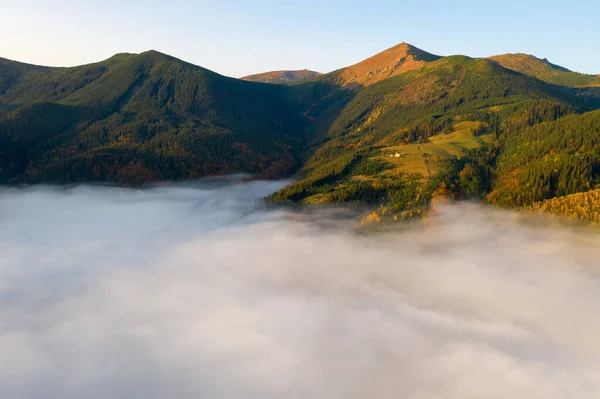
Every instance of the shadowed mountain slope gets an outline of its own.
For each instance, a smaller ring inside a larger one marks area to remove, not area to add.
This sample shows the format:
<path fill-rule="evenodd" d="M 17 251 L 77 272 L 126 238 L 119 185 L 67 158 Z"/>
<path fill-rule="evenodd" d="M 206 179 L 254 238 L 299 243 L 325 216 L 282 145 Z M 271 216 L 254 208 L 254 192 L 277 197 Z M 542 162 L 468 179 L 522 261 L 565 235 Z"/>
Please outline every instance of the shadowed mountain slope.
<path fill-rule="evenodd" d="M 299 165 L 295 155 L 304 144 L 304 120 L 287 100 L 286 88 L 228 78 L 155 51 L 139 54 L 121 54 L 99 63 L 72 68 L 45 68 L 3 60 L 0 64 L 0 102 L 4 111 L 0 116 L 0 134 L 15 150 L 10 161 L 4 160 L 4 180 L 19 181 L 69 182 L 95 180 L 134 184 L 145 181 L 194 177 L 237 172 L 257 173 L 272 177 L 288 176 Z"/>

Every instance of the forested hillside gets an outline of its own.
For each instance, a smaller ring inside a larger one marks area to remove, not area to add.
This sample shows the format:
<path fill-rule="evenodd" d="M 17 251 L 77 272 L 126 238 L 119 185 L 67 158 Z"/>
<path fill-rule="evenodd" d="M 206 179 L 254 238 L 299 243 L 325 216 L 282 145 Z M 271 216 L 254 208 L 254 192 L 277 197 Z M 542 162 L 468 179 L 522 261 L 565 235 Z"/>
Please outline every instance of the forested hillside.
<path fill-rule="evenodd" d="M 3 60 L 0 64 L 0 139 L 2 143 L 0 158 L 0 179 L 5 182 L 52 182 L 111 181 L 123 184 L 137 184 L 149 181 L 189 178 L 237 172 L 247 172 L 271 178 L 288 176 L 299 167 L 298 154 L 305 141 L 305 121 L 287 99 L 287 88 L 280 86 L 247 82 L 222 76 L 157 52 L 149 52 L 137 55 L 122 54 L 100 63 L 74 68 L 43 68 Z"/>
<path fill-rule="evenodd" d="M 600 182 L 600 110 L 579 115 L 566 116 L 554 122 L 544 122 L 526 128 L 510 127 L 503 142 L 502 152 L 498 158 L 496 169 L 496 179 L 494 183 L 494 189 L 488 197 L 491 202 L 503 205 L 517 206 L 530 205 L 535 202 L 556 197 L 594 189 Z"/>
<path fill-rule="evenodd" d="M 104 181 L 126 185 L 243 172 L 266 178 L 297 176 L 297 181 L 271 196 L 271 200 L 292 203 L 353 203 L 379 206 L 378 217 L 401 219 L 423 214 L 434 196 L 477 199 L 505 206 L 530 206 L 552 198 L 599 188 L 600 94 L 594 76 L 578 74 L 535 57 L 506 55 L 481 60 L 462 56 L 439 57 L 402 43 L 353 66 L 285 85 L 257 83 L 228 78 L 160 53 L 120 54 L 100 63 L 72 68 L 46 68 L 0 59 L 0 181 L 4 183 L 56 183 Z"/>
<path fill-rule="evenodd" d="M 575 220 L 596 223 L 600 223 L 600 189 L 593 190 L 554 198 L 532 204 L 532 208 L 558 216 Z"/>

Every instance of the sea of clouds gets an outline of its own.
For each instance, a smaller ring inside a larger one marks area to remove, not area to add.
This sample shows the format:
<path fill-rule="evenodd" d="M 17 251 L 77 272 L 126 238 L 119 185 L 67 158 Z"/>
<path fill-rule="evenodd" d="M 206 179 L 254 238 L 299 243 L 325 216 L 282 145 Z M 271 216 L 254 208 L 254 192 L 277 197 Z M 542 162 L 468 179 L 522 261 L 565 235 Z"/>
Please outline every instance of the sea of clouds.
<path fill-rule="evenodd" d="M 444 205 L 430 221 L 380 235 L 357 234 L 354 223 L 343 216 L 345 211 L 295 211 L 266 206 L 260 199 L 281 186 L 283 182 L 203 183 L 140 190 L 94 187 L 3 189 L 0 193 L 0 398 L 351 398 L 463 398 L 599 398 L 600 394 L 600 238 L 595 233 L 523 222 L 520 215 L 469 204 Z"/>

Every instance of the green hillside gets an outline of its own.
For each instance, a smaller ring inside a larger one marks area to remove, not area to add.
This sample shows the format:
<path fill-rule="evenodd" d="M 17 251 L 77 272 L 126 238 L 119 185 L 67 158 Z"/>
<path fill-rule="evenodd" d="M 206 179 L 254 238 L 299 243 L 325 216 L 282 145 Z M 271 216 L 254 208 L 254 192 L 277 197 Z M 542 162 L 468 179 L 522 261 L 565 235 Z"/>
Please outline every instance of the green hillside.
<path fill-rule="evenodd" d="M 600 110 L 579 115 L 570 115 L 553 122 L 546 122 L 523 128 L 513 127 L 503 140 L 502 152 L 499 156 L 496 166 L 494 188 L 487 198 L 494 203 L 510 206 L 523 206 L 547 199 L 599 188 L 600 182 Z"/>
<path fill-rule="evenodd" d="M 228 78 L 157 52 L 151 51 L 139 55 L 121 54 L 100 63 L 73 68 L 43 68 L 2 60 L 0 102 L 5 110 L 0 116 L 0 138 L 5 143 L 1 163 L 0 180 L 12 182 L 43 182 L 112 181 L 122 184 L 137 184 L 147 181 L 188 178 L 237 172 L 247 172 L 269 177 L 289 176 L 299 165 L 297 155 L 305 140 L 304 120 L 287 100 L 287 89 L 280 86 L 254 83 Z"/>
<path fill-rule="evenodd" d="M 413 70 L 354 91 L 351 95 L 339 92 L 326 83 L 312 82 L 297 86 L 293 90 L 318 93 L 308 101 L 304 100 L 314 129 L 313 142 L 302 172 L 302 179 L 273 195 L 272 199 L 280 201 L 380 203 L 388 213 L 420 211 L 427 206 L 429 200 L 440 187 L 456 198 L 474 197 L 484 199 L 499 177 L 495 168 L 496 157 L 503 152 L 506 140 L 513 131 L 524 131 L 530 126 L 546 121 L 553 121 L 564 115 L 577 113 L 597 107 L 597 100 L 590 96 L 583 96 L 575 90 L 552 85 L 507 69 L 490 60 L 453 56 L 429 62 L 421 69 Z M 339 108 L 340 98 L 344 99 L 344 106 Z"/>
<path fill-rule="evenodd" d="M 570 71 L 570 70 L 555 64 L 550 63 L 547 59 L 540 59 L 531 55 L 519 53 L 517 54 L 506 54 L 490 57 L 490 58 L 506 68 L 531 76 L 546 82 L 558 85 L 574 87 L 579 87 L 600 86 L 600 75 L 589 75 Z"/>

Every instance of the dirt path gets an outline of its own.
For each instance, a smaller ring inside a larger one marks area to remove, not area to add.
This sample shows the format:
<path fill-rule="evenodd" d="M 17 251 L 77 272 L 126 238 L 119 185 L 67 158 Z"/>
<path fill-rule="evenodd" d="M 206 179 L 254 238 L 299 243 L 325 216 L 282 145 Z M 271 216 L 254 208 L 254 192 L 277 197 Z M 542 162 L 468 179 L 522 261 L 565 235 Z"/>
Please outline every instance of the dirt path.
<path fill-rule="evenodd" d="M 418 149 L 423 155 L 424 162 L 426 166 L 428 175 L 428 176 L 426 177 L 431 178 L 431 171 L 427 154 L 422 150 L 421 145 L 420 146 L 419 144 Z"/>

